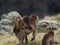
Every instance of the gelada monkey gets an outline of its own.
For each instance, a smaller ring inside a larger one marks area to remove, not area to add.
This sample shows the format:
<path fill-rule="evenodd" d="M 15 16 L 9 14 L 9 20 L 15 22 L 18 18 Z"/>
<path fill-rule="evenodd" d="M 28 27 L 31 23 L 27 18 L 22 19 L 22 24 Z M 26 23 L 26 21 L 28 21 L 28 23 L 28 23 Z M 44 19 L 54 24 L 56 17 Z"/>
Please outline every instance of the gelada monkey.
<path fill-rule="evenodd" d="M 50 45 L 59 44 L 56 42 L 54 42 L 53 38 L 54 40 L 54 32 L 52 31 L 50 31 L 46 34 L 45 34 L 42 40 L 42 45 Z"/>

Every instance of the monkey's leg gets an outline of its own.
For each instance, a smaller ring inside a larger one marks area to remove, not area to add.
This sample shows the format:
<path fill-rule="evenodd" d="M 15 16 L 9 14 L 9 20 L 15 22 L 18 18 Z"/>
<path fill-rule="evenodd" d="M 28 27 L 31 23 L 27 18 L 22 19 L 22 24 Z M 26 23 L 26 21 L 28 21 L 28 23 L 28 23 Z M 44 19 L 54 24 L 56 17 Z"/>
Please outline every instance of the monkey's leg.
<path fill-rule="evenodd" d="M 20 38 L 19 39 L 19 43 L 16 45 L 24 45 L 24 37 Z"/>
<path fill-rule="evenodd" d="M 17 38 L 19 39 L 19 45 L 24 45 L 24 40 L 25 34 L 23 30 L 17 34 Z"/>
<path fill-rule="evenodd" d="M 27 33 L 25 36 L 25 39 L 26 43 L 25 41 L 26 45 L 28 42 Z"/>
<path fill-rule="evenodd" d="M 31 40 L 32 42 L 34 40 L 36 35 L 36 31 L 34 29 L 32 36 L 33 36 Z"/>

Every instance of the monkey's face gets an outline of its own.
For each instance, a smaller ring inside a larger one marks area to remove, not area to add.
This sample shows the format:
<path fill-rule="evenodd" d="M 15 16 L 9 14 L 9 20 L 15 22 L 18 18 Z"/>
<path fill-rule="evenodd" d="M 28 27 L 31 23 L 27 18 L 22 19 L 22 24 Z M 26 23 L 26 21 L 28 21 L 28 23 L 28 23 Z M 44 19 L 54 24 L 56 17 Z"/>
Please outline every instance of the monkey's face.
<path fill-rule="evenodd" d="M 30 16 L 30 23 L 32 24 L 36 24 L 39 18 L 38 16 L 32 16 L 34 15 Z"/>
<path fill-rule="evenodd" d="M 20 26 L 21 23 L 22 25 L 22 17 L 16 17 L 15 20 L 15 24 L 18 29 Z"/>

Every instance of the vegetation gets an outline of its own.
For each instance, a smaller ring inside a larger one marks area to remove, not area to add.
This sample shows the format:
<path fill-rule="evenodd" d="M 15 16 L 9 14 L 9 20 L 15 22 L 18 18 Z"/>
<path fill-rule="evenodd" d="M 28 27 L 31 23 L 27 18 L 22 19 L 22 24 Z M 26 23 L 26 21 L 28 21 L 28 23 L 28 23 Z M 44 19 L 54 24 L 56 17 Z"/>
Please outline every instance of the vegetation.
<path fill-rule="evenodd" d="M 16 45 L 18 41 L 18 40 L 15 36 L 14 34 L 7 34 L 9 33 L 5 34 L 4 36 L 0 35 L 0 45 Z M 43 45 L 41 43 L 43 35 L 45 34 L 43 33 L 38 33 L 38 35 L 37 35 L 35 40 L 31 42 L 30 39 L 31 41 L 31 33 L 28 37 L 29 40 L 28 45 Z M 58 31 L 55 31 L 55 37 L 54 38 L 56 39 L 53 39 L 59 43 L 59 44 L 56 45 L 60 45 L 60 30 L 56 30 Z"/>
<path fill-rule="evenodd" d="M 48 20 L 54 20 L 59 22 L 60 20 L 60 14 L 57 15 L 55 16 L 56 15 L 52 16 L 45 16 L 45 19 Z"/>
<path fill-rule="evenodd" d="M 15 37 L 14 33 L 7 33 L 4 35 L 0 35 L 0 45 L 16 45 L 18 41 L 19 40 Z M 36 39 L 34 41 L 30 41 L 31 39 L 31 33 L 28 37 L 29 40 L 28 45 L 42 45 L 41 42 L 43 37 L 46 32 L 44 33 L 38 32 L 40 33 L 37 33 Z M 58 42 L 59 44 L 56 45 L 60 45 L 60 28 L 57 28 L 59 29 L 55 31 L 55 35 L 54 40 Z M 53 20 L 60 21 L 60 15 L 56 16 L 51 16 L 53 17 L 46 16 L 45 19 L 48 20 Z M 55 44 L 54 43 L 54 45 L 55 45 Z"/>

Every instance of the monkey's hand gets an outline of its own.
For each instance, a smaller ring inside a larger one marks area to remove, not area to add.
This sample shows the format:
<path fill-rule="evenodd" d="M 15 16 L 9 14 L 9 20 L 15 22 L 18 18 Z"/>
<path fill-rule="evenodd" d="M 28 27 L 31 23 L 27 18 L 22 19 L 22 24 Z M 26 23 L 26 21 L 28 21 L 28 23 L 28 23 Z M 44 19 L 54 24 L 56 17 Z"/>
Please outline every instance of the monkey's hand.
<path fill-rule="evenodd" d="M 54 44 L 58 44 L 58 42 L 53 42 Z"/>
<path fill-rule="evenodd" d="M 31 41 L 32 41 L 36 38 L 32 38 Z"/>

